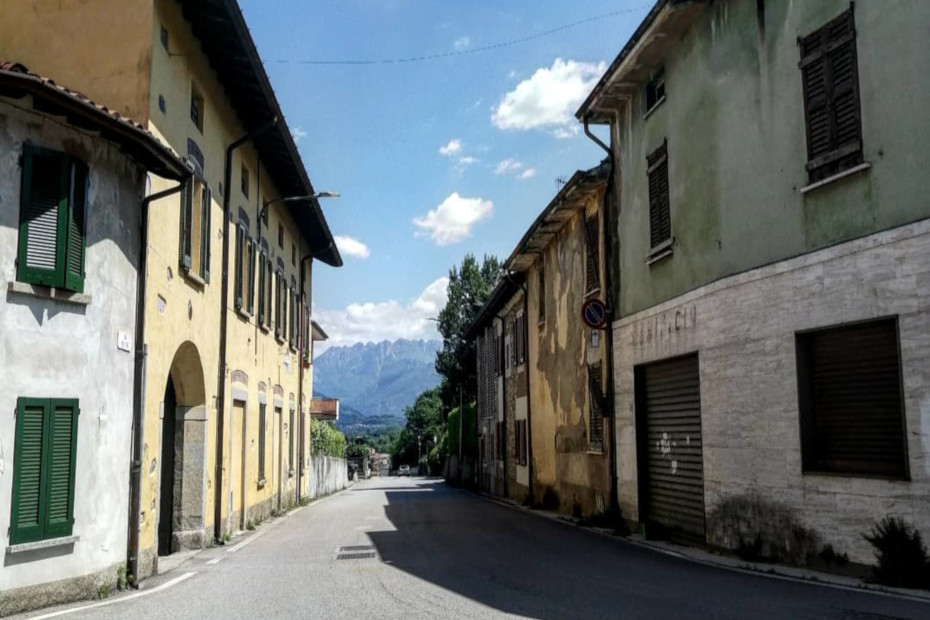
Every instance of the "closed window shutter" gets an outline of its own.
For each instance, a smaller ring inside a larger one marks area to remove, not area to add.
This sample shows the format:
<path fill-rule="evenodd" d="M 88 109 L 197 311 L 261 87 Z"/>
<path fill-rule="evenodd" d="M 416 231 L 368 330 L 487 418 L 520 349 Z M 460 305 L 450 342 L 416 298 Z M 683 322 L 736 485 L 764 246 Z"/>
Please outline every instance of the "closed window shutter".
<path fill-rule="evenodd" d="M 89 179 L 87 166 L 81 162 L 74 161 L 71 167 L 70 198 L 69 202 L 67 232 L 65 278 L 64 284 L 65 288 L 77 292 L 83 292 L 85 274 L 86 220 L 88 184 Z"/>
<path fill-rule="evenodd" d="M 811 182 L 816 182 L 862 163 L 862 142 L 856 36 L 853 10 L 849 10 L 842 15 L 800 41 L 802 58 L 799 64 L 802 70 L 808 146 L 808 169 Z"/>
<path fill-rule="evenodd" d="M 600 242 L 598 214 L 595 214 L 585 220 L 586 246 L 586 293 L 590 293 L 600 288 L 599 261 Z"/>
<path fill-rule="evenodd" d="M 192 238 L 192 195 L 194 184 L 194 179 L 189 179 L 182 193 L 181 200 L 180 226 L 179 237 L 179 262 L 185 269 L 190 269 L 192 264 L 191 254 Z"/>
<path fill-rule="evenodd" d="M 270 257 L 266 255 L 266 270 L 267 274 L 265 286 L 266 286 L 266 295 L 265 299 L 266 307 L 266 326 L 270 326 L 273 316 L 273 269 Z"/>
<path fill-rule="evenodd" d="M 204 181 L 201 204 L 203 211 L 201 219 L 202 228 L 201 237 L 201 275 L 206 283 L 210 282 L 211 224 L 212 200 L 212 192 Z"/>
<path fill-rule="evenodd" d="M 236 226 L 235 253 L 234 295 L 235 308 L 238 310 L 242 308 L 243 304 L 243 253 L 244 231 L 241 226 Z"/>
<path fill-rule="evenodd" d="M 668 172 L 667 145 L 663 145 L 648 157 L 649 202 L 650 206 L 650 237 L 651 247 L 654 248 L 671 239 L 669 185 Z"/>
<path fill-rule="evenodd" d="M 603 451 L 604 445 L 604 397 L 602 383 L 602 368 L 600 363 L 588 367 L 589 387 L 589 449 L 593 451 Z"/>
<path fill-rule="evenodd" d="M 10 543 L 14 545 L 42 540 L 45 521 L 43 495 L 44 449 L 46 433 L 45 419 L 49 401 L 41 399 L 19 398 L 17 405 L 17 417 L 15 442 Z"/>
<path fill-rule="evenodd" d="M 256 245 L 254 240 L 248 236 L 248 285 L 247 302 L 248 312 L 254 314 L 255 306 L 255 294 L 256 260 L 255 253 Z"/>
<path fill-rule="evenodd" d="M 258 458 L 258 479 L 261 481 L 265 480 L 265 471 L 266 435 L 266 404 L 260 402 L 259 407 L 259 435 Z"/>
<path fill-rule="evenodd" d="M 265 324 L 265 254 L 260 252 L 258 262 L 258 322 L 260 326 Z"/>
<path fill-rule="evenodd" d="M 69 399 L 51 399 L 50 405 L 48 429 L 47 472 L 47 505 L 45 527 L 45 539 L 72 535 L 77 427 L 79 410 L 77 400 Z"/>
<path fill-rule="evenodd" d="M 47 286 L 62 286 L 64 282 L 65 241 L 67 233 L 68 189 L 70 181 L 70 173 L 66 156 L 28 145 L 24 146 L 24 163 L 22 179 L 17 280 Z"/>

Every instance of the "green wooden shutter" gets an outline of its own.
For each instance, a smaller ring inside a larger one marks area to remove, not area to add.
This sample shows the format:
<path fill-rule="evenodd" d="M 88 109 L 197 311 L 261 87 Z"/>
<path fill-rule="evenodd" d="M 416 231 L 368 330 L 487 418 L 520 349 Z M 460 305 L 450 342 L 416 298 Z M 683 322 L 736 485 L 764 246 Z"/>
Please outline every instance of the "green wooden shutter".
<path fill-rule="evenodd" d="M 234 293 L 234 305 L 237 310 L 241 309 L 243 304 L 243 253 L 244 231 L 241 226 L 236 226 L 235 251 Z"/>
<path fill-rule="evenodd" d="M 179 262 L 185 269 L 190 269 L 192 264 L 191 255 L 191 247 L 192 241 L 191 237 L 192 225 L 192 208 L 194 184 L 193 177 L 186 184 L 181 196 L 180 230 L 179 235 Z"/>
<path fill-rule="evenodd" d="M 266 441 L 266 403 L 259 403 L 259 421 L 258 470 L 258 477 L 259 481 L 265 481 Z"/>
<path fill-rule="evenodd" d="M 43 399 L 19 398 L 17 402 L 17 413 L 14 458 L 10 544 L 14 545 L 37 541 L 43 538 L 45 520 L 45 504 L 43 500 L 43 477 L 45 453 L 44 448 L 46 433 L 45 419 L 49 401 Z"/>
<path fill-rule="evenodd" d="M 258 276 L 259 280 L 258 285 L 258 325 L 265 325 L 265 254 L 260 252 L 258 260 Z"/>
<path fill-rule="evenodd" d="M 64 288 L 77 292 L 83 292 L 85 275 L 86 219 L 88 187 L 89 177 L 88 168 L 83 162 L 72 161 L 70 177 L 70 196 L 68 212 L 65 271 Z"/>
<path fill-rule="evenodd" d="M 248 255 L 248 282 L 247 305 L 249 314 L 254 314 L 255 308 L 255 279 L 256 275 L 255 271 L 256 267 L 256 243 L 249 235 L 248 240 L 248 246 L 249 250 Z"/>
<path fill-rule="evenodd" d="M 66 156 L 26 144 L 24 148 L 24 161 L 21 190 L 21 199 L 17 277 L 19 281 L 48 286 L 62 286 L 64 282 L 64 261 L 70 175 Z"/>
<path fill-rule="evenodd" d="M 72 535 L 74 496 L 76 447 L 79 407 L 77 399 L 51 399 L 47 426 L 46 475 L 46 501 L 45 532 L 43 536 L 47 539 Z"/>
<path fill-rule="evenodd" d="M 204 183 L 201 203 L 203 211 L 201 219 L 202 224 L 201 245 L 201 267 L 202 271 L 201 275 L 206 283 L 210 283 L 210 265 L 211 243 L 211 224 L 212 202 L 212 193 L 205 181 Z"/>

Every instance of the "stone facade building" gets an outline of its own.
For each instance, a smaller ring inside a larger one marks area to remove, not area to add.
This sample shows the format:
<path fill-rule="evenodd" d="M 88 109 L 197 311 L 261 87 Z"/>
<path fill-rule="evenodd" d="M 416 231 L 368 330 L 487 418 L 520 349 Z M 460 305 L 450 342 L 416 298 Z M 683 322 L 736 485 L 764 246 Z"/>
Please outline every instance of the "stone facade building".
<path fill-rule="evenodd" d="M 922 107 L 930 92 L 924 69 L 930 61 L 923 25 L 930 21 L 929 3 L 831 0 L 817 2 L 660 0 L 577 113 L 581 122 L 609 126 L 614 172 L 618 279 L 615 289 L 614 376 L 619 508 L 628 519 L 645 524 L 645 531 L 734 549 L 757 540 L 773 555 L 800 531 L 808 542 L 831 545 L 857 562 L 872 562 L 871 549 L 862 536 L 877 519 L 893 514 L 930 533 L 930 456 L 928 452 L 930 284 L 930 181 L 921 169 L 930 132 Z"/>
<path fill-rule="evenodd" d="M 130 448 L 133 429 L 134 389 L 139 383 L 134 349 L 139 321 L 140 273 L 144 271 L 143 232 L 147 173 L 178 183 L 191 175 L 184 163 L 141 127 L 17 64 L 0 62 L 0 369 L 4 388 L 0 398 L 0 527 L 4 537 L 0 575 L 0 616 L 51 603 L 96 596 L 99 586 L 116 587 L 118 567 L 126 565 Z"/>

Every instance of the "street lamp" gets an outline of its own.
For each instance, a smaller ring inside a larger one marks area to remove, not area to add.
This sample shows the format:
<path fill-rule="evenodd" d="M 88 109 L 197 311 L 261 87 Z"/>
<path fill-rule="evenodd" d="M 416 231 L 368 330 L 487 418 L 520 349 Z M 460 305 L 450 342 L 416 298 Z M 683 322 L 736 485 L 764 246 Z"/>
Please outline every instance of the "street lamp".
<path fill-rule="evenodd" d="M 258 226 L 258 238 L 261 239 L 261 225 L 268 207 L 273 204 L 278 203 L 302 202 L 322 198 L 339 198 L 341 193 L 330 191 L 324 191 L 313 194 L 300 196 L 283 197 L 265 201 L 259 215 Z"/>

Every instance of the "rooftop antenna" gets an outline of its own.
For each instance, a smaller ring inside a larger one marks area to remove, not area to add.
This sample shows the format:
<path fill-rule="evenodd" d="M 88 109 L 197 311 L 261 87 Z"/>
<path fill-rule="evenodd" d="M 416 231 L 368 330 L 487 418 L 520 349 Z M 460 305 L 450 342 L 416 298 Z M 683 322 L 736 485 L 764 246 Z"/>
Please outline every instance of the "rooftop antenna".
<path fill-rule="evenodd" d="M 561 188 L 567 184 L 567 180 L 564 176 L 560 176 L 555 179 L 555 181 L 557 192 L 558 193 L 561 189 Z"/>

